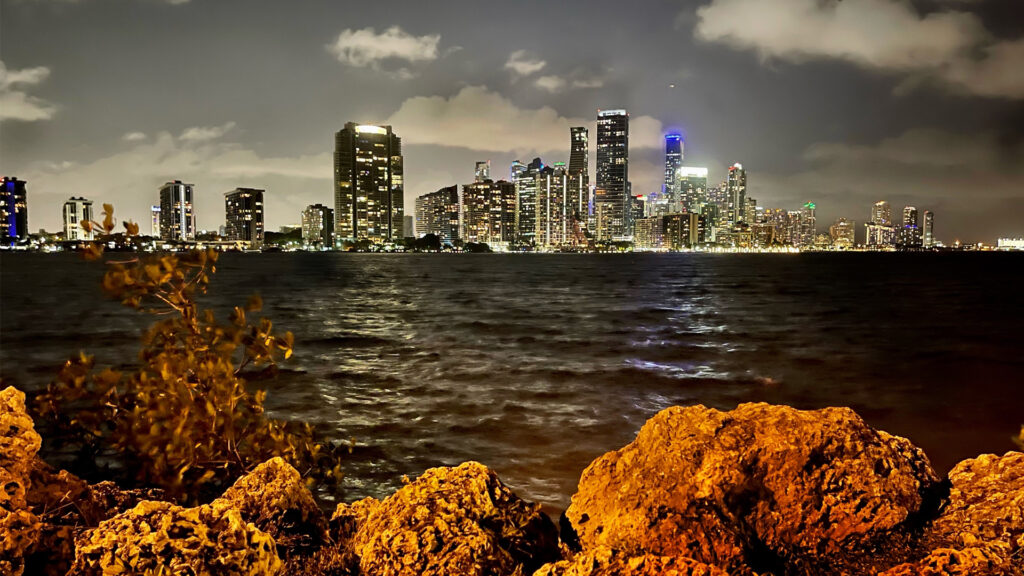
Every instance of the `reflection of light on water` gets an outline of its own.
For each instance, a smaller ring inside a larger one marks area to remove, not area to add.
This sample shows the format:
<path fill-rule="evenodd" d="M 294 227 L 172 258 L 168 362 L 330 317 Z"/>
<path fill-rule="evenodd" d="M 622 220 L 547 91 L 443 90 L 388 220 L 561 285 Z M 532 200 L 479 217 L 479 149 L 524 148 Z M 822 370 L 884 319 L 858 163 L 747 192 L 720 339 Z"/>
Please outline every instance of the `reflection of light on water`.
<path fill-rule="evenodd" d="M 640 369 L 663 374 L 674 378 L 683 379 L 713 379 L 730 380 L 729 372 L 720 372 L 707 365 L 691 363 L 662 363 L 634 358 L 625 359 L 625 364 Z"/>

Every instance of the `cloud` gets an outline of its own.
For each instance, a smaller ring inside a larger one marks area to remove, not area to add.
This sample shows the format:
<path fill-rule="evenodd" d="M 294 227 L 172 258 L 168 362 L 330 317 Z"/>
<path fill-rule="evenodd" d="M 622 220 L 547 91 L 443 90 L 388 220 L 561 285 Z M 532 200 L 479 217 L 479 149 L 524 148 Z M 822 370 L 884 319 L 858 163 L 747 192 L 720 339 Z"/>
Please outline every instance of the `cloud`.
<path fill-rule="evenodd" d="M 604 87 L 604 79 L 596 76 L 584 76 L 574 73 L 569 78 L 553 75 L 546 75 L 538 78 L 533 82 L 537 87 L 551 93 L 557 93 L 569 89 L 590 89 Z"/>
<path fill-rule="evenodd" d="M 11 120 L 30 122 L 51 119 L 56 112 L 56 107 L 44 100 L 29 94 L 24 90 L 38 85 L 48 78 L 50 71 L 48 67 L 37 67 L 18 70 L 11 70 L 7 68 L 4 62 L 0 59 L 0 121 Z"/>
<path fill-rule="evenodd" d="M 920 79 L 937 81 L 962 93 L 989 97 L 1024 98 L 1024 66 L 1019 65 L 1024 54 L 1024 40 L 994 40 L 976 15 L 952 8 L 921 14 L 909 0 L 713 0 L 696 10 L 695 36 L 700 40 L 724 44 L 737 49 L 754 51 L 765 61 L 778 60 L 798 63 L 819 58 L 845 60 L 865 68 L 888 72 L 909 74 L 913 85 Z"/>
<path fill-rule="evenodd" d="M 548 75 L 537 78 L 534 83 L 537 87 L 552 93 L 559 92 L 565 89 L 567 84 L 566 80 L 558 76 L 552 75 Z"/>
<path fill-rule="evenodd" d="M 525 50 L 517 50 L 511 53 L 504 67 L 512 71 L 520 76 L 528 76 L 538 72 L 545 68 L 546 61 L 533 57 L 529 56 Z"/>
<path fill-rule="evenodd" d="M 134 142 L 141 141 L 146 139 L 146 134 L 142 132 L 130 132 L 122 135 L 122 140 L 128 142 Z"/>
<path fill-rule="evenodd" d="M 436 60 L 439 56 L 440 34 L 431 34 L 416 36 L 407 33 L 398 26 L 393 26 L 378 34 L 372 27 L 357 30 L 349 29 L 343 30 L 332 44 L 327 45 L 327 50 L 341 62 L 350 66 L 392 72 L 403 78 L 411 77 L 413 73 L 401 64 L 414 64 Z M 395 63 L 401 63 L 397 68 Z"/>
<path fill-rule="evenodd" d="M 534 109 L 520 108 L 507 98 L 482 86 L 467 86 L 449 98 L 438 96 L 408 98 L 386 122 L 394 127 L 405 143 L 467 148 L 474 150 L 523 154 L 530 153 L 556 152 L 568 155 L 569 126 L 590 126 L 593 133 L 595 120 L 562 116 L 553 108 L 546 106 Z M 631 148 L 655 148 L 661 146 L 661 122 L 648 116 L 631 118 Z"/>
<path fill-rule="evenodd" d="M 228 122 L 220 126 L 204 127 L 191 127 L 186 129 L 179 137 L 182 141 L 203 142 L 218 139 L 222 137 L 235 127 L 235 122 Z"/>
<path fill-rule="evenodd" d="M 160 132 L 145 141 L 132 141 L 127 149 L 90 161 L 40 161 L 28 166 L 18 174 L 26 179 L 36 207 L 31 212 L 33 229 L 44 227 L 51 230 L 60 228 L 60 206 L 71 191 L 101 203 L 113 203 L 119 215 L 140 222 L 144 231 L 149 231 L 149 207 L 158 202 L 158 186 L 169 180 L 178 179 L 196 184 L 196 211 L 198 227 L 205 229 L 215 229 L 224 223 L 224 193 L 240 186 L 266 189 L 266 218 L 269 229 L 297 222 L 301 211 L 309 203 L 333 203 L 331 156 L 329 152 L 289 157 L 267 156 L 238 143 L 177 137 L 168 132 Z"/>

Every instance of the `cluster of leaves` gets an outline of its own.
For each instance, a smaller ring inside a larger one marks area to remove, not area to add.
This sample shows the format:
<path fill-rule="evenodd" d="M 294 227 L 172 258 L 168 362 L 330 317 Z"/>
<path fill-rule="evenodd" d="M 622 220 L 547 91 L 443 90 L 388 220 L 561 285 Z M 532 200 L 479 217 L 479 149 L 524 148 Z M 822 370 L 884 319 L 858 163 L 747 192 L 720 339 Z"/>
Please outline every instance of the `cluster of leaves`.
<path fill-rule="evenodd" d="M 111 458 L 125 478 L 141 486 L 157 486 L 182 501 L 198 501 L 218 492 L 253 467 L 274 456 L 282 456 L 313 481 L 340 477 L 334 451 L 316 442 L 311 426 L 291 424 L 268 417 L 264 410 L 265 392 L 248 390 L 244 375 L 257 369 L 272 370 L 279 359 L 292 355 L 293 334 L 276 335 L 271 322 L 264 318 L 254 322 L 249 318 L 263 306 L 255 295 L 245 306 L 234 308 L 227 323 L 217 322 L 212 311 L 198 307 L 196 296 L 205 293 L 219 254 L 213 250 L 173 254 L 138 255 L 121 261 L 108 261 L 102 289 L 125 306 L 160 317 L 144 334 L 137 366 L 126 372 L 108 369 L 96 371 L 94 358 L 84 354 L 65 363 L 56 380 L 36 400 L 37 414 L 65 448 L 89 459 Z M 115 229 L 112 206 L 104 205 L 104 222 L 84 222 L 85 228 L 103 231 L 85 253 L 87 259 L 102 259 L 104 246 Z M 125 222 L 125 236 L 138 234 L 137 224 Z"/>

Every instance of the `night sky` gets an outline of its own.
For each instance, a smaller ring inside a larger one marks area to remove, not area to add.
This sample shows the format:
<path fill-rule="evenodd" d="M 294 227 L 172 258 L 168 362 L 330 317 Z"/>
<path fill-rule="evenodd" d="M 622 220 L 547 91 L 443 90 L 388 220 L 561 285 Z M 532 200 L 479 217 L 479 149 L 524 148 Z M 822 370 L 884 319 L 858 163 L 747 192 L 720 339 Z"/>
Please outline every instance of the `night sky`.
<path fill-rule="evenodd" d="M 61 229 L 61 204 L 72 195 L 115 204 L 119 216 L 141 221 L 145 232 L 160 183 L 176 178 L 196 184 L 198 228 L 215 229 L 224 222 L 223 193 L 239 186 L 267 188 L 267 230 L 298 223 L 305 204 L 332 204 L 332 136 L 346 121 L 392 124 L 404 143 L 407 210 L 418 195 L 452 184 L 472 182 L 474 161 L 491 159 L 493 176 L 507 178 L 511 160 L 568 161 L 569 125 L 595 126 L 596 109 L 625 108 L 631 113 L 630 175 L 634 193 L 648 193 L 661 187 L 664 131 L 680 131 L 686 137 L 685 165 L 709 167 L 713 183 L 724 179 L 726 165 L 740 161 L 748 171 L 748 193 L 764 207 L 796 208 L 809 199 L 817 204 L 819 233 L 840 215 L 857 221 L 859 239 L 872 203 L 880 199 L 934 211 L 938 240 L 974 242 L 1024 234 L 1024 11 L 1020 0 L 777 0 L 491 1 L 0 0 L 0 173 L 28 180 L 30 228 Z"/>

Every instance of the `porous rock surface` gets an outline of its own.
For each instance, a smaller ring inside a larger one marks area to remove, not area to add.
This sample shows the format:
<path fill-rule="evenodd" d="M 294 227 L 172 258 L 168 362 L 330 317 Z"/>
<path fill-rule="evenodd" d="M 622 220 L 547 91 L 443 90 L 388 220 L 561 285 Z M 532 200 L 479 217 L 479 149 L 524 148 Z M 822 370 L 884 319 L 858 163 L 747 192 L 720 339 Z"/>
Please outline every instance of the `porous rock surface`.
<path fill-rule="evenodd" d="M 922 451 L 906 440 L 873 429 L 850 409 L 837 408 L 809 411 L 764 404 L 743 404 L 728 413 L 700 406 L 666 408 L 647 422 L 630 445 L 596 459 L 584 472 L 567 514 L 585 552 L 603 546 L 630 554 L 645 553 L 674 557 L 688 557 L 740 574 L 876 574 L 915 555 L 911 533 L 928 513 L 940 482 Z"/>
<path fill-rule="evenodd" d="M 728 576 L 727 572 L 689 558 L 664 556 L 642 553 L 635 556 L 629 556 L 606 548 L 600 547 L 595 550 L 577 555 L 571 559 L 548 564 L 535 572 L 533 576 Z"/>
<path fill-rule="evenodd" d="M 500 576 L 529 575 L 542 565 L 559 558 L 556 528 L 548 517 L 540 511 L 540 506 L 521 500 L 499 480 L 492 470 L 476 462 L 468 462 L 454 468 L 432 468 L 377 505 L 372 505 L 353 538 L 354 552 L 359 556 L 361 574 L 377 576 L 438 576 L 445 575 L 476 576 Z"/>
<path fill-rule="evenodd" d="M 36 515 L 29 510 L 26 495 L 31 485 L 29 474 L 31 466 L 41 445 L 41 437 L 35 432 L 33 422 L 25 408 L 25 395 L 11 386 L 0 391 L 0 574 L 17 576 L 23 573 L 25 552 L 36 543 L 40 533 L 40 522 Z"/>

